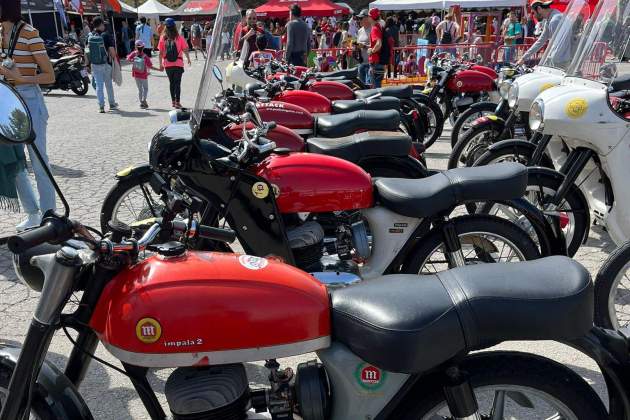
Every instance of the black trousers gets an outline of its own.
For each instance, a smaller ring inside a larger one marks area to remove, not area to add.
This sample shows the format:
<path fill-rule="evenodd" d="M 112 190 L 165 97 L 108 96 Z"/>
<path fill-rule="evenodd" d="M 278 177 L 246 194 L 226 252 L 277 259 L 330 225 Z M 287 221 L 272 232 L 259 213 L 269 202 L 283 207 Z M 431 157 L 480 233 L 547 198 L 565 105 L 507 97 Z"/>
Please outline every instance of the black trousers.
<path fill-rule="evenodd" d="M 152 50 L 151 46 L 150 46 L 143 48 L 144 53 L 150 57 L 152 56 L 153 48 Z"/>
<path fill-rule="evenodd" d="M 180 101 L 181 87 L 181 82 L 184 71 L 183 67 L 167 67 L 166 71 L 169 81 L 171 100 L 178 102 Z"/>

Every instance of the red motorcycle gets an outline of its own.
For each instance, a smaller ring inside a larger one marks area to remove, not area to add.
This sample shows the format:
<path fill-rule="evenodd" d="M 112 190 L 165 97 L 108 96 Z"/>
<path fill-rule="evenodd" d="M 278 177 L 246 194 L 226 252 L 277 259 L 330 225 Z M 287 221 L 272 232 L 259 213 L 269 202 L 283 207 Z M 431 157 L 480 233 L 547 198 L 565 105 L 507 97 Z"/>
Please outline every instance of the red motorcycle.
<path fill-rule="evenodd" d="M 201 239 L 227 243 L 236 239 L 233 231 L 173 220 L 157 219 L 138 241 L 129 227 L 118 225 L 108 236 L 92 235 L 96 231 L 70 219 L 67 202 L 49 173 L 66 210 L 64 215 L 47 212 L 40 227 L 8 238 L 8 247 L 15 255 L 16 275 L 41 294 L 22 347 L 0 342 L 0 419 L 90 420 L 94 418 L 78 390 L 93 359 L 124 373 L 131 381 L 151 420 L 164 420 L 167 416 L 146 376 L 150 368 L 173 368 L 163 390 L 174 419 L 274 419 L 343 420 L 364 418 L 401 419 L 433 418 L 451 415 L 458 418 L 480 418 L 477 400 L 490 387 L 493 409 L 512 417 L 506 396 L 518 401 L 543 401 L 555 417 L 602 420 L 608 415 L 597 395 L 579 375 L 557 363 L 522 353 L 470 353 L 507 340 L 571 340 L 593 349 L 601 335 L 592 334 L 592 285 L 588 274 L 575 262 L 560 258 L 527 263 L 482 265 L 425 277 L 393 275 L 358 284 L 339 284 L 329 289 L 319 278 L 271 258 L 186 250 L 186 241 Z M 35 138 L 27 108 L 10 86 L 0 84 L 0 114 L 25 116 L 27 130 L 0 130 L 0 144 L 32 144 Z M 73 346 L 63 374 L 47 357 L 55 331 L 62 329 Z M 243 363 L 264 360 L 270 387 L 252 388 Z M 316 351 L 321 362 L 314 360 L 298 365 L 296 370 L 282 369 L 276 359 Z M 123 365 L 119 369 L 94 355 L 99 342 Z M 259 226 L 274 221 L 267 211 L 259 213 Z M 257 187 L 246 192 L 268 199 L 269 193 Z M 173 196 L 166 206 L 178 209 L 181 197 Z M 156 255 L 141 261 L 139 257 L 147 249 Z M 68 305 L 77 293 L 81 295 L 79 304 Z M 505 279 L 511 279 L 518 288 L 505 287 Z M 296 195 L 290 190 L 282 192 L 288 200 Z M 353 196 L 361 199 L 358 183 Z M 247 191 L 232 190 L 237 198 Z M 520 411 L 534 404 L 518 404 Z M 615 365 L 601 363 L 610 372 Z M 465 315 L 475 322 L 462 323 Z"/>

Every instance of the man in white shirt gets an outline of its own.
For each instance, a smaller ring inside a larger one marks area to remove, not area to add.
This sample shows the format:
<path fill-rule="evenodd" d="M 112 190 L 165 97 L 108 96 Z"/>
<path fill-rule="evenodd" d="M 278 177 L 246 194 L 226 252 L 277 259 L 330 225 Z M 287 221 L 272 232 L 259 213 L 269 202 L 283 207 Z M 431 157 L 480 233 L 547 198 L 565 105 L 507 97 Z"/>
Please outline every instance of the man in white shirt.
<path fill-rule="evenodd" d="M 357 20 L 355 16 L 354 16 L 350 18 L 349 24 L 348 33 L 351 37 L 356 38 L 358 30 Z"/>
<path fill-rule="evenodd" d="M 357 36 L 357 45 L 360 51 L 361 61 L 358 67 L 358 76 L 362 83 L 367 86 L 371 85 L 369 78 L 369 68 L 368 55 L 367 51 L 370 45 L 371 22 L 368 16 L 368 9 L 363 9 L 357 17 L 361 23 L 361 28 L 358 29 Z"/>
<path fill-rule="evenodd" d="M 310 29 L 313 29 L 314 20 L 312 16 L 308 16 L 305 20 Z"/>
<path fill-rule="evenodd" d="M 140 22 L 136 27 L 136 40 L 140 40 L 145 44 L 144 53 L 151 57 L 152 55 L 152 50 L 151 46 L 153 45 L 153 30 L 147 22 L 146 17 L 141 17 Z"/>

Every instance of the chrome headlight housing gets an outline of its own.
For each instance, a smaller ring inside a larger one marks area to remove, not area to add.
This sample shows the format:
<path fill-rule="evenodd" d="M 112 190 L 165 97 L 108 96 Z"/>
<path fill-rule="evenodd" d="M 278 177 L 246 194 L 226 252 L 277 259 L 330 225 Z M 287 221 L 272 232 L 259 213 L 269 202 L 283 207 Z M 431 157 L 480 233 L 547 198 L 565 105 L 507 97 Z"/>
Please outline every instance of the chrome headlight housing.
<path fill-rule="evenodd" d="M 499 92 L 502 99 L 507 101 L 508 99 L 509 91 L 512 84 L 513 83 L 509 80 L 503 80 L 500 85 Z"/>
<path fill-rule="evenodd" d="M 544 102 L 540 99 L 536 99 L 533 103 L 530 110 L 529 117 L 529 125 L 532 131 L 537 131 L 544 126 Z"/>
<path fill-rule="evenodd" d="M 514 108 L 517 105 L 519 90 L 518 82 L 516 81 L 511 84 L 511 85 L 508 92 L 508 99 L 507 97 L 508 104 L 510 108 Z"/>

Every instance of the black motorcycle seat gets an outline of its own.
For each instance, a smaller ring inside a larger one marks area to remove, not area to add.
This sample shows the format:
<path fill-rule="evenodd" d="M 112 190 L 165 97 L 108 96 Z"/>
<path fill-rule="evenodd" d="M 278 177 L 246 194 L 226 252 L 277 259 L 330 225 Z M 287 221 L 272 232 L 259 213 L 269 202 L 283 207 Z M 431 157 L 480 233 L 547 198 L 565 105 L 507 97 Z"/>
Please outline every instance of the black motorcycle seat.
<path fill-rule="evenodd" d="M 410 152 L 412 141 L 410 137 L 402 133 L 390 132 L 364 132 L 344 137 L 336 138 L 311 138 L 307 140 L 307 152 L 333 156 L 355 163 L 360 162 L 364 157 L 385 156 L 395 156 L 400 157 L 407 156 Z"/>
<path fill-rule="evenodd" d="M 626 74 L 628 75 L 623 75 L 616 78 L 611 82 L 611 89 L 614 91 L 619 91 L 630 90 L 630 74 Z"/>
<path fill-rule="evenodd" d="M 423 179 L 412 179 L 380 178 L 375 180 L 375 188 L 377 192 L 378 202 L 385 207 L 399 214 L 410 217 L 428 217 L 466 202 L 477 201 L 511 199 L 521 197 L 525 192 L 528 180 L 528 172 L 526 167 L 519 163 L 502 163 L 478 167 L 460 168 L 444 171 Z"/>
<path fill-rule="evenodd" d="M 373 111 L 364 110 L 341 114 L 320 116 L 316 118 L 315 127 L 315 136 L 332 138 L 348 136 L 359 131 L 379 130 L 384 131 L 398 131 L 400 122 L 400 114 L 397 110 Z"/>
<path fill-rule="evenodd" d="M 389 110 L 393 109 L 399 111 L 400 109 L 400 99 L 393 97 L 380 97 L 373 100 L 358 99 L 352 100 L 337 100 L 332 102 L 332 110 L 334 114 L 344 113 L 362 110 Z"/>
<path fill-rule="evenodd" d="M 359 90 L 355 91 L 355 97 L 358 99 L 365 99 L 374 95 L 380 93 L 384 96 L 390 96 L 395 97 L 401 99 L 406 99 L 411 98 L 413 94 L 413 88 L 409 85 L 404 86 L 393 86 L 373 89 L 369 89 Z"/>
<path fill-rule="evenodd" d="M 248 96 L 256 96 L 255 94 L 257 90 L 264 89 L 265 85 L 263 83 L 259 82 L 250 82 L 252 83 L 247 83 L 244 89 Z"/>
<path fill-rule="evenodd" d="M 332 71 L 328 72 L 320 72 L 316 73 L 316 78 L 320 79 L 324 78 L 337 77 L 342 77 L 346 79 L 352 79 L 358 77 L 358 67 L 356 67 L 349 69 Z"/>
<path fill-rule="evenodd" d="M 388 371 L 407 373 L 421 373 L 456 357 L 510 340 L 568 340 L 580 337 L 591 329 L 593 320 L 593 288 L 589 273 L 578 263 L 566 257 L 554 256 L 534 261 L 473 265 L 425 276 L 409 275 L 389 275 L 331 291 L 333 339 L 342 343 L 363 360 Z"/>

